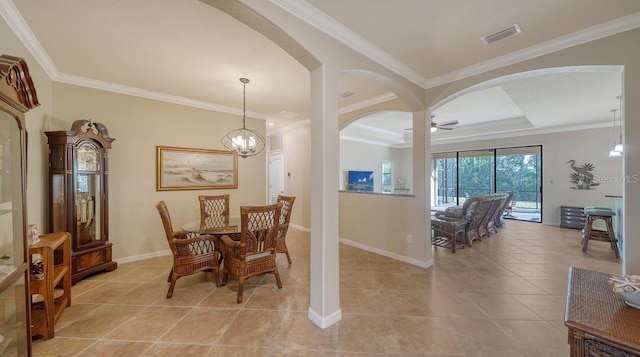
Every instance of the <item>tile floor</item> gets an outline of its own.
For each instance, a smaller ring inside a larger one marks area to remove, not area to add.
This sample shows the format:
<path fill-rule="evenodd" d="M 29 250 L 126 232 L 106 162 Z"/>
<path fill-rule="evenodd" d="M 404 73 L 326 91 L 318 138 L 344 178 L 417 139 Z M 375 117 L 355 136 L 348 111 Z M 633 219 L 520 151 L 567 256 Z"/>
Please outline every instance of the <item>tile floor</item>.
<path fill-rule="evenodd" d="M 342 244 L 340 248 L 340 276 L 342 321 L 326 329 L 319 329 L 307 319 L 309 292 L 309 233 L 291 228 L 288 238 L 293 264 L 289 267 L 284 256 L 278 258 L 284 288 L 278 292 L 273 276 L 261 276 L 252 279 L 245 289 L 244 303 L 236 305 L 236 287 L 231 280 L 227 287 L 216 288 L 209 272 L 179 279 L 172 299 L 165 299 L 170 258 L 164 257 L 120 265 L 116 271 L 102 274 L 81 281 L 72 288 L 72 306 L 66 309 L 57 325 L 55 339 L 33 341 L 34 356 L 365 356 L 388 355 L 417 356 L 567 356 L 569 351 L 563 319 L 568 268 L 574 266 L 620 275 L 621 267 L 606 242 L 593 242 L 585 255 L 579 249 L 579 231 L 510 220 L 500 232 L 453 254 L 441 247 L 434 250 L 434 267 L 424 269 Z"/>

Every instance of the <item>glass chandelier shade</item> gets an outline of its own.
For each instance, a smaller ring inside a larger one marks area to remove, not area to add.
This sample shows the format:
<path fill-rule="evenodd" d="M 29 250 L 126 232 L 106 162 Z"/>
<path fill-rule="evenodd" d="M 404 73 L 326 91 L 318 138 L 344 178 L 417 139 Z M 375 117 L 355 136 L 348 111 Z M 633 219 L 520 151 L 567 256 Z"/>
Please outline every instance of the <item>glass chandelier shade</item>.
<path fill-rule="evenodd" d="M 238 156 L 245 158 L 256 155 L 263 151 L 265 147 L 265 138 L 259 133 L 253 130 L 246 128 L 246 84 L 249 83 L 249 79 L 245 78 L 240 78 L 240 80 L 243 84 L 243 128 L 232 130 L 222 137 L 221 141 L 224 147 L 228 150 L 237 153 Z"/>

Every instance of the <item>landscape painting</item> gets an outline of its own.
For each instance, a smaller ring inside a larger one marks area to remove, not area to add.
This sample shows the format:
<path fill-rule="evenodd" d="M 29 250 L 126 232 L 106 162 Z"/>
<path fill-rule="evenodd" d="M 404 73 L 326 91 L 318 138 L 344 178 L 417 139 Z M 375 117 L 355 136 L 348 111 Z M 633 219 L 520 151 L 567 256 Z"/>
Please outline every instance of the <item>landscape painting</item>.
<path fill-rule="evenodd" d="M 174 190 L 207 189 L 222 189 L 237 188 L 237 156 L 234 152 L 226 151 L 161 146 L 157 146 L 157 191 Z"/>
<path fill-rule="evenodd" d="M 347 190 L 352 191 L 373 192 L 374 188 L 374 171 L 348 171 L 348 177 Z"/>

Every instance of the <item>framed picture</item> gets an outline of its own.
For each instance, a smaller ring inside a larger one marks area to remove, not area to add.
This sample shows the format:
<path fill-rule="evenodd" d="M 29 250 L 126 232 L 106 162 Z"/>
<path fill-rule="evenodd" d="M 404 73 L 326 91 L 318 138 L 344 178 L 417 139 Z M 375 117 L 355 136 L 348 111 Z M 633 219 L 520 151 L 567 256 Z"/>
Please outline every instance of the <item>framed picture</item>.
<path fill-rule="evenodd" d="M 156 158 L 157 162 L 157 174 L 156 179 L 157 191 L 178 190 L 213 189 L 237 189 L 237 155 L 233 152 L 225 151 L 161 146 L 157 146 Z"/>

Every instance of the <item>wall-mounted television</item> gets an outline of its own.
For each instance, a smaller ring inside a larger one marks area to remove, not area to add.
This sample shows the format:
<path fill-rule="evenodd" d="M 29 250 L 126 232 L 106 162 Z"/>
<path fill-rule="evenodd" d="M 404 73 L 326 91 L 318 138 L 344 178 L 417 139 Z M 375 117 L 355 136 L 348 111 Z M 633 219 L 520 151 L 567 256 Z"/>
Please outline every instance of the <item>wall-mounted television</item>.
<path fill-rule="evenodd" d="M 349 191 L 374 192 L 374 171 L 348 171 L 348 175 L 347 190 Z"/>

